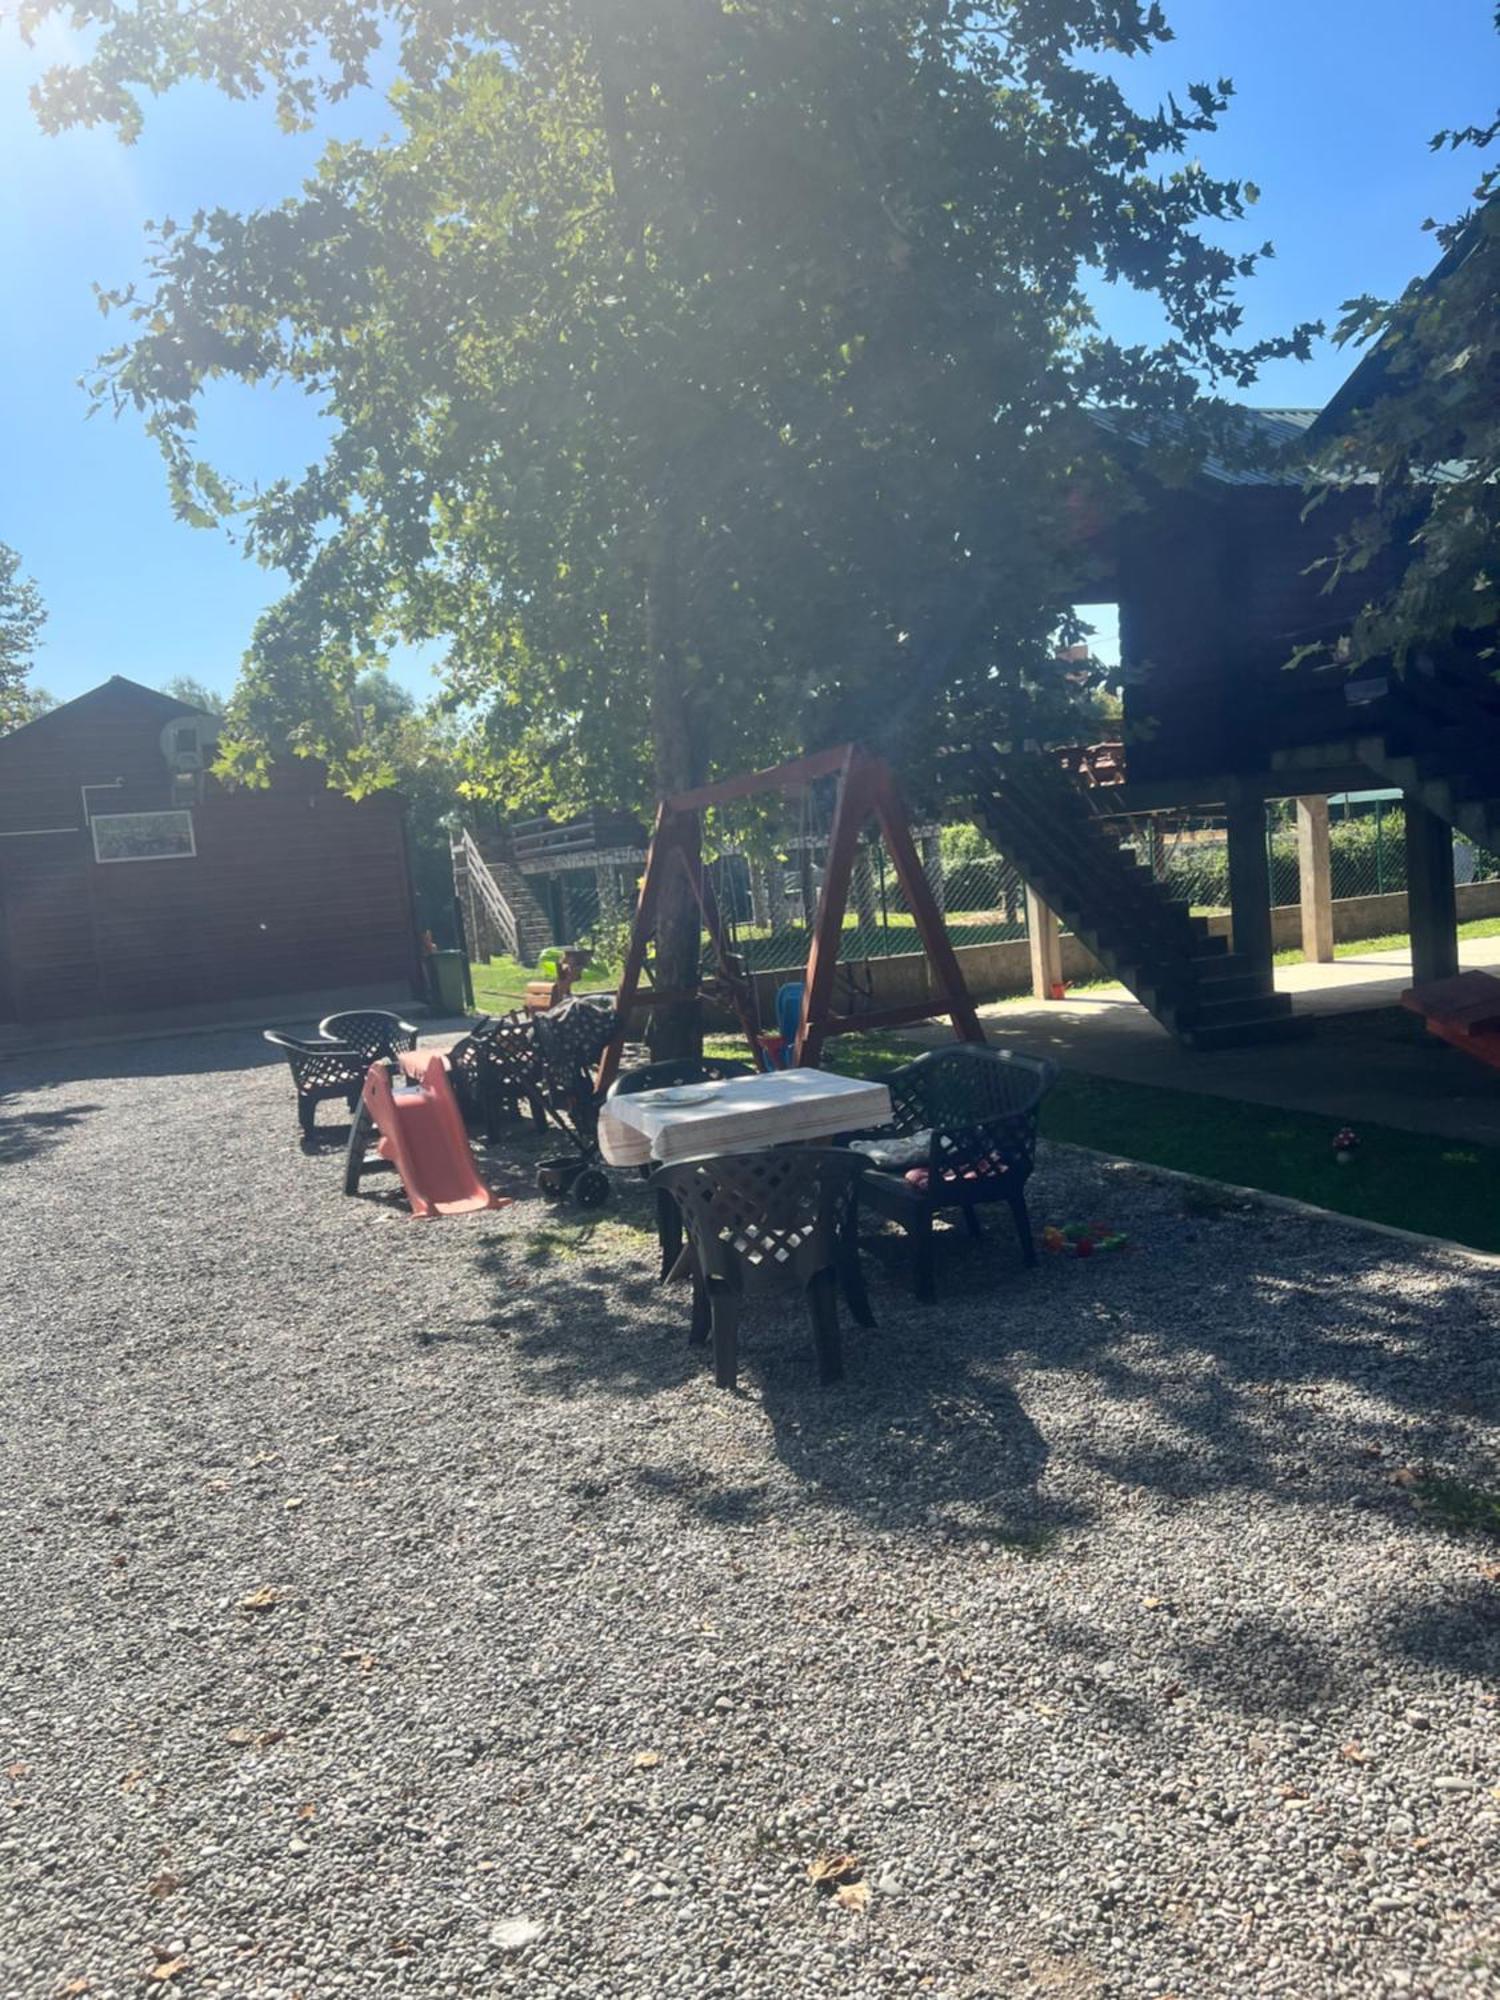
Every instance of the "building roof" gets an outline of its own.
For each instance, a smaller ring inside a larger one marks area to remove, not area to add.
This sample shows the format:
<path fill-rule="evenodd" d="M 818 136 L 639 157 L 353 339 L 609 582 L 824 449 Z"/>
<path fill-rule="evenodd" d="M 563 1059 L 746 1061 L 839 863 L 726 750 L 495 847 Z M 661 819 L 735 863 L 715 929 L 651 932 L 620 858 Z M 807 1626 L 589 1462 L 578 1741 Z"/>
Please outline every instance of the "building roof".
<path fill-rule="evenodd" d="M 1299 485 L 1301 477 L 1301 461 L 1295 450 L 1320 414 L 1315 408 L 1262 408 L 1239 406 L 1232 414 L 1252 463 L 1234 462 L 1210 451 L 1198 467 L 1202 475 L 1220 485 L 1242 487 L 1279 487 Z M 1118 439 L 1141 448 L 1193 444 L 1195 428 L 1182 416 L 1166 415 L 1156 420 L 1151 429 L 1130 424 L 1112 411 L 1092 411 L 1093 421 Z"/>
<path fill-rule="evenodd" d="M 97 709 L 128 711 L 135 710 L 154 717 L 159 728 L 175 717 L 201 714 L 192 705 L 116 674 L 91 690 L 41 714 L 0 739 L 0 753 L 9 754 L 15 744 L 31 745 L 60 729 L 65 730 L 73 719 Z"/>
<path fill-rule="evenodd" d="M 1399 336 L 1377 339 L 1318 415 L 1308 434 L 1313 442 L 1322 443 L 1356 414 L 1393 392 L 1399 385 L 1391 376 L 1392 363 L 1402 342 Z M 1429 294 L 1456 274 L 1479 250 L 1487 232 L 1500 228 L 1500 194 L 1496 194 L 1471 215 L 1445 254 L 1415 288 L 1420 295 Z"/>

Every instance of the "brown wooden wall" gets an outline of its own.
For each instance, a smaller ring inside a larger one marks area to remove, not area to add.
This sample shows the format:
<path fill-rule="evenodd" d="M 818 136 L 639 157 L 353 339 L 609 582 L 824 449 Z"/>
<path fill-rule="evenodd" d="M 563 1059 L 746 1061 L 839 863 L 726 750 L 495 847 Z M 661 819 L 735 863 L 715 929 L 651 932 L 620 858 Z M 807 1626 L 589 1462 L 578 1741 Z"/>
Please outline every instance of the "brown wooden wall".
<path fill-rule="evenodd" d="M 1329 593 L 1326 571 L 1312 566 L 1332 547 L 1340 510 L 1333 504 L 1304 519 L 1305 497 L 1296 489 L 1266 486 L 1198 488 L 1159 496 L 1130 522 L 1122 548 L 1118 579 L 1130 774 L 1136 781 L 1159 781 L 1265 770 L 1274 749 L 1347 734 L 1346 676 L 1341 670 L 1288 672 L 1287 663 L 1299 645 L 1344 628 L 1361 602 L 1382 581 L 1366 572 Z"/>
<path fill-rule="evenodd" d="M 270 790 L 228 792 L 209 779 L 193 811 L 196 858 L 98 864 L 82 811 L 79 786 L 125 779 L 122 788 L 90 794 L 93 812 L 156 810 L 171 805 L 169 776 L 158 738 L 174 706 L 123 683 L 113 683 L 0 743 L 0 908 L 0 1019 L 41 1025 L 52 1019 L 136 1013 L 338 988 L 413 986 L 417 961 L 401 802 L 390 795 L 356 803 L 323 787 L 314 766 L 294 765 Z"/>

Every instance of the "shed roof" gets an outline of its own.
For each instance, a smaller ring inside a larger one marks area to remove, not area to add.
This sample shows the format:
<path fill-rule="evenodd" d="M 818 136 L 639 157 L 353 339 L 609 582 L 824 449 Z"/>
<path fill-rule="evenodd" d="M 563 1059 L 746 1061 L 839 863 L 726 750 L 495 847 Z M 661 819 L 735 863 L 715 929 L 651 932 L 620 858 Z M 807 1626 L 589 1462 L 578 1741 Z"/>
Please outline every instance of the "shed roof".
<path fill-rule="evenodd" d="M 1285 487 L 1300 484 L 1301 466 L 1293 448 L 1301 441 L 1320 413 L 1314 408 L 1260 408 L 1245 405 L 1234 412 L 1233 420 L 1246 447 L 1268 462 L 1246 464 L 1232 461 L 1212 452 L 1204 457 L 1199 468 L 1201 475 L 1219 485 L 1239 487 Z M 1183 417 L 1167 415 L 1156 420 L 1152 431 L 1128 422 L 1115 413 L 1101 410 L 1092 413 L 1095 423 L 1115 437 L 1143 449 L 1151 445 L 1191 445 L 1195 428 Z"/>
<path fill-rule="evenodd" d="M 43 713 L 0 739 L 0 757 L 24 756 L 38 742 L 67 729 L 73 721 L 98 711 L 128 714 L 133 710 L 154 719 L 160 728 L 173 718 L 202 713 L 187 703 L 116 674 L 89 691 Z"/>

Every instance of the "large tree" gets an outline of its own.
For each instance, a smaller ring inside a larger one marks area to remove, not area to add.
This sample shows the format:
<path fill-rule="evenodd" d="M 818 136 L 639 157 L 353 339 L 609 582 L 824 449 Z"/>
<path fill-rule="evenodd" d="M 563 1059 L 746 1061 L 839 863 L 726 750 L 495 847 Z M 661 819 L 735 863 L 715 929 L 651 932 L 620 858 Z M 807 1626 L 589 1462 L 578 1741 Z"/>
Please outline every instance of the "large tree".
<path fill-rule="evenodd" d="M 1061 694 L 1053 643 L 1079 581 L 1072 544 L 1082 495 L 1097 472 L 1090 404 L 1142 432 L 1162 413 L 1196 412 L 1205 378 L 1243 385 L 1263 355 L 1303 345 L 1303 336 L 1242 349 L 1234 288 L 1259 255 L 1224 249 L 1216 225 L 1240 219 L 1254 187 L 1211 177 L 1187 154 L 1228 101 L 1223 82 L 1141 113 L 1095 64 L 1099 54 L 1144 56 L 1170 32 L 1155 0 L 557 0 L 393 0 L 292 0 L 252 9 L 235 0 L 89 0 L 97 35 L 88 63 L 49 74 L 37 97 L 47 124 L 110 119 L 130 133 L 144 97 L 192 74 L 239 94 L 270 89 L 290 122 L 364 80 L 383 34 L 403 69 L 389 144 L 333 146 L 298 197 L 249 217 L 217 211 L 157 232 L 145 291 L 115 298 L 133 329 L 101 368 L 99 394 L 146 413 L 186 519 L 244 518 L 248 547 L 292 582 L 257 632 L 231 723 L 243 769 L 285 741 L 329 756 L 346 783 L 373 779 L 352 690 L 391 637 L 446 640 L 449 695 L 481 716 L 473 776 L 516 803 L 644 799 L 778 753 L 858 734 L 921 775 L 944 744 L 972 730 L 1032 732 Z M 297 383 L 327 410 L 334 436 L 320 464 L 261 493 L 244 495 L 195 452 L 195 410 L 219 375 Z M 1096 326 L 1084 289 L 1098 275 L 1155 295 L 1167 331 L 1156 346 L 1121 348 Z"/>
<path fill-rule="evenodd" d="M 0 541 L 0 733 L 13 729 L 51 705 L 51 698 L 28 686 L 28 678 L 47 612 L 37 585 L 22 573 L 20 555 L 8 545 Z"/>

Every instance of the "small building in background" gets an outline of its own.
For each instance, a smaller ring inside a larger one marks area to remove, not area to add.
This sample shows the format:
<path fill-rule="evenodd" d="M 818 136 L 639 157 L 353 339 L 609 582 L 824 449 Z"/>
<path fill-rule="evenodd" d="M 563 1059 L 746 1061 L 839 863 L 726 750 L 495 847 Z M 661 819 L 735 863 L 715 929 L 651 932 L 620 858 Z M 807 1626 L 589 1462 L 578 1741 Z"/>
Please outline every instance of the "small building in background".
<path fill-rule="evenodd" d="M 214 1019 L 313 1005 L 405 1000 L 420 989 L 420 967 L 402 802 L 391 793 L 356 802 L 328 788 L 320 765 L 291 759 L 265 789 L 227 788 L 210 775 L 217 719 L 119 676 L 0 739 L 0 1029 L 43 1029 L 55 1022 L 117 1022 L 157 1015 Z"/>

